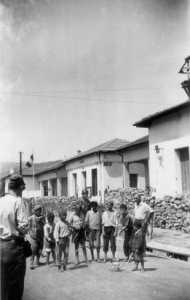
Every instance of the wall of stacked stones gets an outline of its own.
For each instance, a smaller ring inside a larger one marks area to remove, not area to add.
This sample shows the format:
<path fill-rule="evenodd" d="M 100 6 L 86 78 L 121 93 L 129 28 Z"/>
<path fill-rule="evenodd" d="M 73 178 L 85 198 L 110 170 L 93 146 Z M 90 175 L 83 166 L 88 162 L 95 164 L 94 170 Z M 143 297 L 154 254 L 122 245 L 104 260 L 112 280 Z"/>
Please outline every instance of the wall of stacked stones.
<path fill-rule="evenodd" d="M 190 196 L 188 197 L 181 196 L 175 197 L 166 196 L 161 199 L 157 199 L 148 195 L 147 193 L 142 190 L 133 189 L 134 188 L 120 189 L 108 191 L 105 196 L 105 203 L 109 201 L 113 201 L 115 208 L 118 209 L 121 203 L 127 204 L 130 214 L 133 215 L 134 211 L 134 197 L 136 193 L 142 196 L 144 201 L 152 207 L 154 211 L 154 226 L 160 228 L 180 230 L 184 232 L 190 233 Z M 31 199 L 27 200 L 29 213 L 30 214 L 32 213 L 32 209 L 35 204 L 41 204 L 44 208 L 45 213 L 50 210 L 56 213 L 59 207 L 62 207 L 69 210 L 73 210 L 76 205 L 80 205 L 82 200 L 81 199 L 61 197 L 46 197 L 42 198 Z M 103 210 L 105 205 L 102 205 Z"/>
<path fill-rule="evenodd" d="M 148 195 L 147 193 L 141 190 L 133 189 L 126 189 L 124 190 L 119 190 L 109 191 L 105 199 L 107 201 L 113 201 L 116 208 L 118 208 L 121 203 L 126 203 L 131 214 L 133 215 L 134 211 L 134 195 L 139 194 L 143 197 L 143 201 L 144 201 L 152 207 L 154 211 L 154 226 L 160 228 L 180 230 L 184 232 L 190 232 L 190 196 L 182 196 L 174 197 L 166 196 L 161 199 L 157 199 Z"/>

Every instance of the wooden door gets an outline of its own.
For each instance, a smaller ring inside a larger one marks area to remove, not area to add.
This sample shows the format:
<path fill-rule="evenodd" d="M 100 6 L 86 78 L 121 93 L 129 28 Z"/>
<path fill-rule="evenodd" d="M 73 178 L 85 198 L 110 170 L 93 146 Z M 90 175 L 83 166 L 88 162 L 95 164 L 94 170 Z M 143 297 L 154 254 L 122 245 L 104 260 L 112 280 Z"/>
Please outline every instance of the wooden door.
<path fill-rule="evenodd" d="M 130 187 L 137 188 L 138 179 L 138 175 L 136 174 L 130 174 Z"/>
<path fill-rule="evenodd" d="M 189 158 L 189 150 L 187 146 L 186 148 L 180 149 L 179 151 L 180 161 L 181 169 L 181 173 L 182 191 L 184 193 L 189 193 L 190 191 L 190 168 L 189 163 L 190 165 Z"/>

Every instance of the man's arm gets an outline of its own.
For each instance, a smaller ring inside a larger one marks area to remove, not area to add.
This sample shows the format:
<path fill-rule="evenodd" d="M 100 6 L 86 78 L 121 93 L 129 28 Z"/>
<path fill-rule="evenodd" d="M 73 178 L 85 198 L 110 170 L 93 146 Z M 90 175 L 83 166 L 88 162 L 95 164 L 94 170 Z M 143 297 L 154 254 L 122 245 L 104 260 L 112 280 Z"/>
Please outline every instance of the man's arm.
<path fill-rule="evenodd" d="M 15 209 L 15 216 L 16 228 L 19 233 L 19 234 L 24 235 L 28 232 L 29 229 L 28 218 L 26 206 L 23 199 L 19 198 L 18 198 L 16 202 Z"/>

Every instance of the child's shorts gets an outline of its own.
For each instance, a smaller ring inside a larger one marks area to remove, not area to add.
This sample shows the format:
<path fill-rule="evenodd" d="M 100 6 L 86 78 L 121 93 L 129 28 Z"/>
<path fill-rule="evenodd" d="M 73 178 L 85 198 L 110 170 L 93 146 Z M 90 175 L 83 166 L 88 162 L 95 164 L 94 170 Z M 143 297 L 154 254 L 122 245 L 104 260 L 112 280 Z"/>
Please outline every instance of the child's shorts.
<path fill-rule="evenodd" d="M 40 239 L 34 239 L 30 237 L 30 242 L 31 246 L 32 254 L 36 256 L 36 255 L 40 255 L 41 252 L 43 248 L 43 239 L 39 240 Z"/>
<path fill-rule="evenodd" d="M 100 249 L 100 237 L 101 235 L 100 230 L 92 229 L 90 229 L 89 234 L 89 242 L 90 248 L 95 248 Z"/>
<path fill-rule="evenodd" d="M 55 241 L 54 240 L 48 241 L 45 237 L 44 241 L 44 245 L 45 249 L 46 252 L 50 252 L 54 250 L 55 248 Z"/>
<path fill-rule="evenodd" d="M 59 251 L 64 251 L 69 248 L 69 245 L 70 241 L 69 236 L 65 236 L 67 237 L 59 238 Z"/>
<path fill-rule="evenodd" d="M 109 244 L 110 242 L 110 245 L 111 251 L 115 252 L 116 250 L 116 246 L 115 233 L 114 235 L 115 231 L 115 227 L 111 226 L 107 226 L 107 228 L 105 225 L 104 229 L 104 233 L 103 238 L 104 243 L 103 248 L 104 252 L 108 252 Z"/>
<path fill-rule="evenodd" d="M 85 245 L 85 243 L 86 237 L 84 228 L 80 228 L 82 229 L 75 229 L 73 233 L 72 240 L 75 245 L 76 248 L 78 248 L 81 243 L 81 245 Z"/>

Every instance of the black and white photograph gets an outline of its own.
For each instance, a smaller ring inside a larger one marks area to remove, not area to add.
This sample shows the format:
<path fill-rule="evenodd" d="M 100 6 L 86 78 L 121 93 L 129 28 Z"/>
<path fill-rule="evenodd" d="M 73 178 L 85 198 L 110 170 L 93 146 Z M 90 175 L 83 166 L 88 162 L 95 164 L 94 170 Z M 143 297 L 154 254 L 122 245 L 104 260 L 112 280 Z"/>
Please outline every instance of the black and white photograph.
<path fill-rule="evenodd" d="M 0 0 L 0 196 L 0 300 L 190 300 L 190 85 L 190 0 Z"/>

